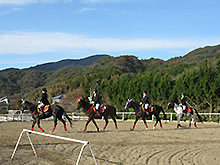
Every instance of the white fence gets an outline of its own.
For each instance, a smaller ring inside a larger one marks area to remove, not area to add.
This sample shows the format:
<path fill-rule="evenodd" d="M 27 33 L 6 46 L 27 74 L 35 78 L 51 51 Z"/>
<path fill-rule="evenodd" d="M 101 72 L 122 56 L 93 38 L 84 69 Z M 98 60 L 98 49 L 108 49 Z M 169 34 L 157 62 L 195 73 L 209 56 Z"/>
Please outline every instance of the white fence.
<path fill-rule="evenodd" d="M 29 135 L 29 133 L 32 133 L 45 136 L 59 139 L 64 140 L 70 141 L 78 143 L 82 143 L 83 145 L 81 149 L 77 160 L 76 165 L 78 165 L 84 148 L 86 145 L 89 146 L 90 150 L 91 153 L 95 163 L 97 165 L 97 163 L 91 147 L 92 146 L 90 146 L 88 141 L 85 141 L 74 139 L 58 136 L 53 135 L 49 134 L 42 133 L 38 132 L 25 129 L 24 128 L 20 135 L 16 145 L 12 154 L 11 158 L 12 160 L 14 156 L 20 142 L 22 136 L 25 131 L 28 138 L 33 151 L 36 157 L 37 157 L 37 154 L 33 144 Z"/>
<path fill-rule="evenodd" d="M 8 114 L 0 114 L 0 122 L 5 121 L 31 121 L 32 119 L 31 114 L 15 114 L 12 116 Z M 73 120 L 86 120 L 89 118 L 83 113 L 72 113 L 68 114 Z M 125 115 L 135 115 L 135 112 L 116 112 L 117 115 L 121 117 L 121 119 L 117 119 L 123 121 L 125 120 Z M 207 116 L 211 115 L 212 116 L 220 115 L 220 113 L 199 113 L 199 115 L 203 116 L 203 115 Z M 173 121 L 173 116 L 176 114 L 172 112 L 166 112 L 165 114 L 170 116 L 169 119 L 167 118 L 169 121 Z M 43 119 L 46 120 L 53 120 L 53 117 L 49 117 L 51 118 Z M 154 120 L 154 115 L 153 115 L 151 120 Z M 104 119 L 103 116 L 102 119 Z M 161 112 L 160 114 L 162 114 Z M 220 123 L 220 120 L 219 121 Z"/>

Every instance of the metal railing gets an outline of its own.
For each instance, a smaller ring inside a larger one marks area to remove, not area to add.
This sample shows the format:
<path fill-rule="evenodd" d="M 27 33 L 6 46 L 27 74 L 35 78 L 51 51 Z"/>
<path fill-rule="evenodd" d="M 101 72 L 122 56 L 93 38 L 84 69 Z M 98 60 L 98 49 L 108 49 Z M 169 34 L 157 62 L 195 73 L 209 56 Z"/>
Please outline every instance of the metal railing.
<path fill-rule="evenodd" d="M 33 120 L 31 116 L 31 114 L 14 114 L 13 116 L 8 114 L 0 114 L 0 119 L 1 123 L 3 121 L 29 121 Z M 84 114 L 86 113 L 68 113 L 68 114 L 72 119 L 73 120 L 86 120 L 89 118 Z M 116 112 L 117 116 L 120 116 L 120 119 L 116 119 L 119 120 L 124 121 L 125 119 L 125 115 L 135 115 L 135 112 Z M 174 116 L 176 113 L 171 112 L 167 112 L 164 114 L 169 115 L 169 117 L 168 121 L 174 121 Z M 210 116 L 208 115 L 215 116 L 220 115 L 220 113 L 199 113 L 199 115 L 203 115 Z M 43 119 L 46 120 L 53 120 L 53 117 L 49 117 L 51 118 Z M 154 116 L 153 114 L 151 119 L 152 121 L 154 120 Z M 101 120 L 105 119 L 102 116 Z M 160 114 L 162 114 L 161 112 Z"/>

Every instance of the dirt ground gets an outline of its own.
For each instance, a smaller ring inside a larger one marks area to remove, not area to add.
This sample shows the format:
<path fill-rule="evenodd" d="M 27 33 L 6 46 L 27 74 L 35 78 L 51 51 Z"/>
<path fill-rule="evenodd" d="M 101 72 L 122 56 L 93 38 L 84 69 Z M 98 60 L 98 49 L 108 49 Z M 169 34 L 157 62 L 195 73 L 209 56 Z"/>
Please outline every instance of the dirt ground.
<path fill-rule="evenodd" d="M 187 122 L 182 122 L 183 127 L 179 129 L 176 129 L 176 122 L 163 123 L 163 128 L 161 129 L 158 124 L 156 131 L 152 129 L 154 123 L 148 121 L 149 130 L 146 132 L 143 122 L 139 121 L 136 126 L 135 131 L 129 131 L 133 124 L 133 121 L 118 121 L 118 129 L 117 132 L 112 121 L 109 124 L 106 131 L 97 132 L 95 127 L 92 122 L 88 126 L 87 132 L 82 132 L 86 121 L 74 121 L 72 130 L 67 123 L 67 125 L 69 132 L 64 131 L 62 123 L 58 122 L 57 128 L 53 134 L 59 136 L 88 141 L 91 146 L 97 161 L 97 164 L 102 165 L 135 165 L 139 164 L 158 165 L 197 165 L 220 164 L 220 124 L 216 123 L 197 123 L 198 128 L 192 127 L 189 130 Z M 36 150 L 38 157 L 35 156 L 25 133 L 22 135 L 21 141 L 12 161 L 11 158 L 13 151 L 20 134 L 23 129 L 31 129 L 31 122 L 2 122 L 0 125 L 0 165 L 16 165 L 20 164 L 35 165 L 61 165 L 65 165 L 76 164 L 76 163 L 82 144 L 57 139 L 34 134 L 29 134 Z M 79 164 L 85 165 L 90 164 L 95 164 L 88 146 L 86 146 L 81 157 Z M 45 133 L 51 134 L 53 123 L 52 121 L 42 121 L 41 124 L 45 131 Z M 104 125 L 104 121 L 96 121 L 101 129 Z M 36 125 L 34 131 L 40 131 Z"/>

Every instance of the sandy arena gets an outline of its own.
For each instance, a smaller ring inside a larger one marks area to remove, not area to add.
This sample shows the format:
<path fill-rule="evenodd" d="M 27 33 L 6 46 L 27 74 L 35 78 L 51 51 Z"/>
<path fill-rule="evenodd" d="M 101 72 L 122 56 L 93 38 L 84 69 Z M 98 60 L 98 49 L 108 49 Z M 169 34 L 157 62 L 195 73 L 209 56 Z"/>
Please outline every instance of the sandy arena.
<path fill-rule="evenodd" d="M 89 141 L 97 161 L 97 165 L 135 165 L 139 164 L 158 165 L 214 165 L 220 164 L 220 124 L 216 123 L 197 123 L 198 128 L 193 127 L 189 129 L 187 122 L 182 122 L 182 128 L 176 130 L 176 122 L 163 123 L 163 128 L 161 129 L 158 124 L 156 130 L 152 130 L 154 123 L 148 122 L 149 129 L 147 132 L 143 123 L 141 120 L 137 123 L 135 131 L 129 131 L 133 124 L 133 121 L 118 121 L 118 130 L 116 131 L 113 123 L 111 120 L 105 132 L 97 132 L 95 127 L 92 122 L 88 126 L 87 132 L 83 132 L 84 126 L 86 121 L 77 121 L 73 122 L 73 130 L 69 126 L 69 122 L 67 125 L 69 132 L 64 131 L 62 123 L 58 122 L 57 128 L 53 134 L 59 136 L 67 137 L 80 140 Z M 2 122 L 0 125 L 0 165 L 16 165 L 20 164 L 33 165 L 65 165 L 76 164 L 76 163 L 82 144 L 52 138 L 34 134 L 29 134 L 36 150 L 38 157 L 35 157 L 27 137 L 24 133 L 13 160 L 10 159 L 19 136 L 23 129 L 30 129 L 32 122 Z M 92 157 L 88 145 L 84 150 L 81 158 L 79 164 L 85 165 L 94 164 L 94 161 Z M 53 121 L 42 121 L 41 124 L 46 133 L 50 134 L 53 126 Z M 96 121 L 101 129 L 104 125 L 104 121 Z M 40 131 L 36 125 L 34 131 Z"/>

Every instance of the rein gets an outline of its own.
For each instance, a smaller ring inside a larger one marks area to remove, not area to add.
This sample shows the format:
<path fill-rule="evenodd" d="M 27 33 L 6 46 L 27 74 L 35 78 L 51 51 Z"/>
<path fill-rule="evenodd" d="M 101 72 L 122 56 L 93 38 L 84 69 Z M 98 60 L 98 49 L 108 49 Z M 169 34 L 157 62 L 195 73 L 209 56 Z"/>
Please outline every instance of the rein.
<path fill-rule="evenodd" d="M 91 110 L 94 106 L 92 106 L 87 110 L 86 114 Z"/>
<path fill-rule="evenodd" d="M 32 113 L 33 116 L 34 114 L 36 111 L 36 110 Z"/>

